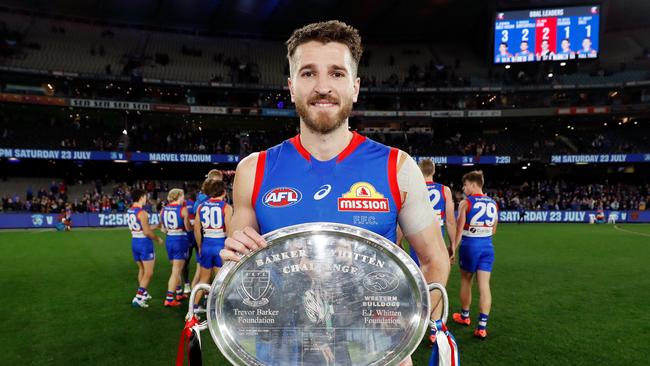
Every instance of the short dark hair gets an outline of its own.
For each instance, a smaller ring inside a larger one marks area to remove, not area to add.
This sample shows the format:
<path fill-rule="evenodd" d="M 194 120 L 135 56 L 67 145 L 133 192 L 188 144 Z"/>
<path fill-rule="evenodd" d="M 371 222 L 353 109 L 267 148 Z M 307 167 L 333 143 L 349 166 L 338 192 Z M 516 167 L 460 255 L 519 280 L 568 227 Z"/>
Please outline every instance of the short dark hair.
<path fill-rule="evenodd" d="M 462 180 L 463 183 L 467 181 L 471 183 L 475 183 L 481 188 L 483 187 L 484 183 L 484 179 L 483 172 L 480 170 L 475 170 L 470 172 L 463 175 Z"/>
<path fill-rule="evenodd" d="M 507 49 L 508 46 L 506 42 L 501 42 L 500 45 L 502 45 L 506 47 Z"/>
<path fill-rule="evenodd" d="M 298 46 L 311 41 L 317 41 L 326 44 L 332 42 L 342 43 L 347 46 L 351 53 L 354 63 L 354 68 L 353 72 L 356 73 L 363 51 L 361 40 L 358 30 L 351 26 L 343 22 L 335 20 L 312 23 L 295 30 L 286 42 L 287 48 L 287 56 L 290 66 L 293 57 Z"/>
<path fill-rule="evenodd" d="M 134 203 L 140 200 L 143 196 L 147 194 L 148 193 L 143 190 L 139 189 L 135 189 L 131 190 L 131 197 Z"/>
<path fill-rule="evenodd" d="M 205 180 L 202 186 L 202 190 L 207 196 L 212 197 L 218 197 L 222 195 L 225 191 L 225 184 L 223 181 L 209 178 Z"/>

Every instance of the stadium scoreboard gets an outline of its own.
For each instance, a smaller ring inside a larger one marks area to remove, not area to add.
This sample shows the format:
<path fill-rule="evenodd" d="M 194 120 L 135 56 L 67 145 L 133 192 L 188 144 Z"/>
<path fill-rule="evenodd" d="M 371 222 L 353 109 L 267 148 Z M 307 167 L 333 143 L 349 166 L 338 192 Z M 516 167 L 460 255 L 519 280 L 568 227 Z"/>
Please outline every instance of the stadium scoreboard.
<path fill-rule="evenodd" d="M 509 11 L 500 12 L 496 14 L 494 33 L 494 64 L 507 63 L 583 59 L 593 59 L 598 57 L 599 43 L 599 28 L 600 6 L 582 6 L 545 9 Z"/>

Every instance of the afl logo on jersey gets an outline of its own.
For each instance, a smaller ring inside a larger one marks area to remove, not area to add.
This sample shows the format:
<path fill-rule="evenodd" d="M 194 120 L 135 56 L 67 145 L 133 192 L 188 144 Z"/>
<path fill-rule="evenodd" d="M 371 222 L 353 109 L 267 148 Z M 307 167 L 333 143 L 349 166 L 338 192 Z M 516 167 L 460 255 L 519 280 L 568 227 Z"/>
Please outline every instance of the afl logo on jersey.
<path fill-rule="evenodd" d="M 351 186 L 350 190 L 341 197 L 338 198 L 338 211 L 345 211 L 370 212 L 390 212 L 388 199 L 384 197 L 381 193 L 377 192 L 372 184 L 365 182 L 357 182 Z"/>
<path fill-rule="evenodd" d="M 278 208 L 291 206 L 297 204 L 302 198 L 301 192 L 293 188 L 287 187 L 281 187 L 277 188 L 274 188 L 270 190 L 264 195 L 263 200 L 264 205 L 274 208 Z"/>

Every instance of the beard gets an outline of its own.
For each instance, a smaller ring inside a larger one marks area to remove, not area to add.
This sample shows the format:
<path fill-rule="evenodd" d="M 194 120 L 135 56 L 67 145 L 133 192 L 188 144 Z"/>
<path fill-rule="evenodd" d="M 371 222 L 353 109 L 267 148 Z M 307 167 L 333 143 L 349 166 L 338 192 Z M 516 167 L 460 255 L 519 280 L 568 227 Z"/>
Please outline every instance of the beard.
<path fill-rule="evenodd" d="M 325 97 L 317 96 L 311 98 L 306 102 L 296 101 L 296 111 L 300 118 L 311 131 L 325 135 L 335 130 L 345 123 L 351 114 L 352 110 L 352 99 L 343 99 L 332 97 Z M 314 110 L 317 108 L 310 108 L 312 103 L 316 103 L 320 101 L 334 103 L 339 107 L 337 112 L 333 114 L 327 110 Z"/>

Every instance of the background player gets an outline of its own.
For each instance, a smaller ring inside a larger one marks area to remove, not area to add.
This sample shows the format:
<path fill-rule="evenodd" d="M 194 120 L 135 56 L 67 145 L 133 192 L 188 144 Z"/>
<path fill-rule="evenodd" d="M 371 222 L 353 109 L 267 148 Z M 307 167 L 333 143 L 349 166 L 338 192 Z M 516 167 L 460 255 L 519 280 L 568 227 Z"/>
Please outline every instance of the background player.
<path fill-rule="evenodd" d="M 147 194 L 144 190 L 135 189 L 131 191 L 131 196 L 133 200 L 133 205 L 127 212 L 127 222 L 132 235 L 132 247 L 133 257 L 138 267 L 138 279 L 139 287 L 135 296 L 132 301 L 133 307 L 148 307 L 147 300 L 152 299 L 147 290 L 147 288 L 153 274 L 155 258 L 153 239 L 162 245 L 163 239 L 153 233 L 153 228 L 149 224 L 149 215 L 143 208 L 147 200 Z"/>
<path fill-rule="evenodd" d="M 420 161 L 419 166 L 425 181 L 429 195 L 429 201 L 433 210 L 435 217 L 440 221 L 443 240 L 446 231 L 449 237 L 449 245 L 448 250 L 451 254 L 451 247 L 455 241 L 456 233 L 456 223 L 454 203 L 451 191 L 448 187 L 433 181 L 433 177 L 435 173 L 435 164 L 429 159 L 424 159 Z M 410 255 L 419 266 L 419 261 L 414 250 L 410 247 Z M 445 231 L 445 223 L 447 227 Z"/>
<path fill-rule="evenodd" d="M 490 277 L 494 260 L 494 251 L 491 237 L 496 233 L 497 219 L 497 205 L 495 201 L 483 193 L 482 188 L 484 184 L 484 179 L 482 171 L 472 171 L 463 176 L 463 191 L 466 197 L 459 205 L 457 237 L 452 252 L 452 261 L 460 243 L 459 261 L 461 276 L 461 287 L 460 291 L 461 313 L 453 313 L 453 320 L 457 323 L 470 326 L 471 285 L 475 274 L 477 279 L 480 299 L 479 304 L 480 313 L 478 323 L 474 335 L 483 340 L 487 337 L 486 328 L 492 300 L 490 286 Z"/>
<path fill-rule="evenodd" d="M 196 212 L 197 218 L 195 219 L 194 232 L 199 252 L 199 260 L 200 266 L 199 283 L 210 284 L 212 272 L 216 273 L 222 265 L 222 261 L 220 257 L 220 251 L 224 248 L 224 244 L 226 237 L 226 228 L 230 226 L 230 222 L 233 211 L 231 206 L 225 202 L 226 192 L 226 187 L 223 181 L 207 178 L 202 187 L 202 191 L 209 196 L 208 200 L 200 204 Z M 194 308 L 197 308 L 203 294 L 200 291 L 195 298 Z"/>
<path fill-rule="evenodd" d="M 165 300 L 163 304 L 166 307 L 173 307 L 181 305 L 180 300 L 185 298 L 181 285 L 182 281 L 181 274 L 184 265 L 188 256 L 188 245 L 187 232 L 191 230 L 187 207 L 183 206 L 184 200 L 184 193 L 182 189 L 175 188 L 170 190 L 167 197 L 168 203 L 162 210 L 160 214 L 160 220 L 166 233 L 166 247 L 168 255 L 168 260 L 172 263 L 172 267 Z"/>
<path fill-rule="evenodd" d="M 187 209 L 190 226 L 190 230 L 187 231 L 188 247 L 188 256 L 185 261 L 181 275 L 184 282 L 184 287 L 183 291 L 186 296 L 191 292 L 191 281 L 189 278 L 189 269 L 193 251 L 196 251 L 198 256 L 198 249 L 196 246 L 196 242 L 193 229 L 195 216 L 194 205 L 196 201 L 198 188 L 195 183 L 188 186 L 188 190 L 184 205 Z M 198 271 L 197 269 L 195 276 L 198 282 Z"/>
<path fill-rule="evenodd" d="M 190 242 L 194 246 L 192 247 L 196 252 L 196 256 L 197 264 L 194 276 L 191 283 L 191 287 L 193 287 L 199 282 L 200 270 L 200 262 L 198 246 L 196 244 L 196 237 L 192 231 L 192 239 Z M 196 197 L 193 203 L 193 207 L 190 211 L 195 215 L 200 204 L 208 200 L 210 197 L 201 190 L 196 195 Z M 211 169 L 206 175 L 206 181 L 209 179 L 213 179 L 219 181 L 223 181 L 223 173 L 216 169 Z M 194 225 L 192 222 L 192 228 Z M 205 180 L 203 185 L 205 184 Z"/>

